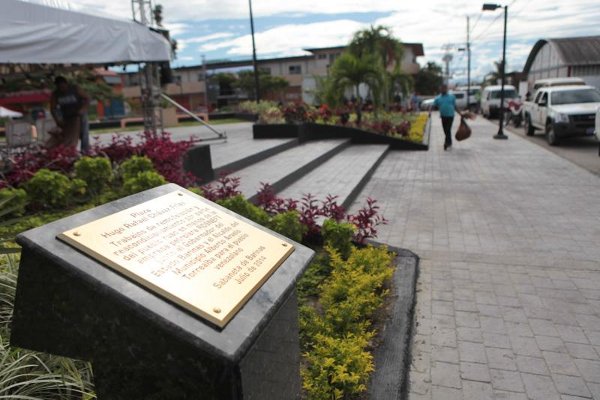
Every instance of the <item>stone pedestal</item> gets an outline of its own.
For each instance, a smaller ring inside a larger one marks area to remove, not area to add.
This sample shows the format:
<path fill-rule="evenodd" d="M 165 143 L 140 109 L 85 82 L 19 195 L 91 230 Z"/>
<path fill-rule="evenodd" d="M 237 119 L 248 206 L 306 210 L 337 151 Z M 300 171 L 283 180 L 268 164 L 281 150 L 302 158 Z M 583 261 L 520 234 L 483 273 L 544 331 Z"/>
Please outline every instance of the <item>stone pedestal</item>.
<path fill-rule="evenodd" d="M 201 399 L 251 399 L 288 400 L 297 398 L 300 391 L 298 319 L 295 283 L 313 256 L 312 250 L 295 243 L 295 250 L 222 330 L 146 289 L 55 238 L 57 234 L 182 188 L 171 184 L 119 200 L 24 233 L 17 238 L 23 248 L 17 288 L 11 338 L 12 345 L 92 362 L 98 399 L 158 399 L 162 400 Z"/>

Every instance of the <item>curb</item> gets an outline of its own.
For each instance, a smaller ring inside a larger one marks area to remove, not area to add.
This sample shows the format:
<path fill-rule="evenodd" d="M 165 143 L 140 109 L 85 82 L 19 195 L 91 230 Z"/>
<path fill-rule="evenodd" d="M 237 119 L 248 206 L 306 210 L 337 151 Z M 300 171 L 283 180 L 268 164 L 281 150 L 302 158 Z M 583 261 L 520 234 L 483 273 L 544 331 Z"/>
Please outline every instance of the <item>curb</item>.
<path fill-rule="evenodd" d="M 369 244 L 376 246 L 387 246 L 389 250 L 395 252 L 397 256 L 394 261 L 396 266 L 389 295 L 391 299 L 389 317 L 380 329 L 378 336 L 380 341 L 379 345 L 374 351 L 375 370 L 372 375 L 368 387 L 368 398 L 374 400 L 403 400 L 407 398 L 408 390 L 408 377 L 411 361 L 411 345 L 414 311 L 416 299 L 416 285 L 419 269 L 420 258 L 414 253 L 408 250 L 385 245 L 381 243 L 370 241 Z"/>

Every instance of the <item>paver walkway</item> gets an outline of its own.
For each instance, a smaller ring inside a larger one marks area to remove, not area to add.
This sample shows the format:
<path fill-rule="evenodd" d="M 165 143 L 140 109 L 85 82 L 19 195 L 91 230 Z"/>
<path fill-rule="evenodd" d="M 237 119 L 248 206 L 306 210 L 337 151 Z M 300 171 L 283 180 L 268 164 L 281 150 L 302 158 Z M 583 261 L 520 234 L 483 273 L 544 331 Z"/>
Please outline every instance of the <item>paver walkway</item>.
<path fill-rule="evenodd" d="M 354 210 L 369 196 L 376 198 L 390 224 L 381 228 L 378 240 L 412 250 L 421 257 L 416 309 L 409 396 L 410 400 L 433 399 L 514 399 L 573 400 L 583 398 L 600 399 L 600 178 L 540 147 L 512 134 L 507 142 L 491 139 L 498 126 L 481 119 L 472 122 L 474 136 L 445 153 L 442 148 L 443 138 L 438 115 L 433 114 L 432 147 L 428 152 L 390 152 L 354 204 Z"/>

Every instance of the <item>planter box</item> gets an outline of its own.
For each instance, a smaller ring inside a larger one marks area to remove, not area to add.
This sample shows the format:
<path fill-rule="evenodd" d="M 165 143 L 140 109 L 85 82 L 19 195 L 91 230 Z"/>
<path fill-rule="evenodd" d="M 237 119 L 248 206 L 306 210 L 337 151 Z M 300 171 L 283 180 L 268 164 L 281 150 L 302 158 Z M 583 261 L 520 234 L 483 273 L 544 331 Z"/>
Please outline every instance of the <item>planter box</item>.
<path fill-rule="evenodd" d="M 429 119 L 425 129 L 423 143 L 415 143 L 400 138 L 381 135 L 356 128 L 312 123 L 305 123 L 301 125 L 285 124 L 255 124 L 253 128 L 254 139 L 269 138 L 298 138 L 300 142 L 324 139 L 334 139 L 347 138 L 351 139 L 353 144 L 385 144 L 389 145 L 391 150 L 428 150 L 430 125 Z"/>
<path fill-rule="evenodd" d="M 285 124 L 253 124 L 253 139 L 280 138 L 298 138 L 300 134 L 301 125 Z"/>

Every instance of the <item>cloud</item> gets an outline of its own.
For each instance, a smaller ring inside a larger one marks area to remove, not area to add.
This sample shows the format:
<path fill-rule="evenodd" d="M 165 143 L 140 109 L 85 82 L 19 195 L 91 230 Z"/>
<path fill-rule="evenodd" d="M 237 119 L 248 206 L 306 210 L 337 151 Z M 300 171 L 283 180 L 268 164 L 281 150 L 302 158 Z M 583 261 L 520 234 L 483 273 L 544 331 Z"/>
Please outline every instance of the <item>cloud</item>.
<path fill-rule="evenodd" d="M 336 46 L 345 44 L 350 40 L 354 32 L 366 26 L 362 23 L 350 20 L 337 20 L 325 22 L 299 25 L 287 24 L 255 34 L 257 53 L 262 56 L 287 55 L 296 55 L 305 54 L 303 48 Z M 252 54 L 252 44 L 250 35 L 245 35 L 229 40 L 205 44 L 198 49 L 202 52 L 208 52 L 225 49 L 227 54 L 233 56 L 248 56 Z"/>

